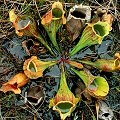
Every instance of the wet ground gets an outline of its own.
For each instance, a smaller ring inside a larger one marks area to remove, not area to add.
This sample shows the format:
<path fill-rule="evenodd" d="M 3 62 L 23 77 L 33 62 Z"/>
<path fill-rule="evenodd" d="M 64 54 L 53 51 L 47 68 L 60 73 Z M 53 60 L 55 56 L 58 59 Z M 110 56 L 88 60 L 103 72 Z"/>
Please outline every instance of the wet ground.
<path fill-rule="evenodd" d="M 48 51 L 33 37 L 18 37 L 15 32 L 13 25 L 8 21 L 4 21 L 8 19 L 8 10 L 12 9 L 15 5 L 21 8 L 17 11 L 24 10 L 27 6 L 22 6 L 16 2 L 17 3 L 13 3 L 9 2 L 5 4 L 1 1 L 1 9 L 0 13 L 2 18 L 0 24 L 0 87 L 6 82 L 12 78 L 18 73 L 23 71 L 23 65 L 24 61 L 34 55 L 38 56 L 39 59 L 44 60 L 52 60 L 56 59 L 58 60 L 62 57 L 66 57 L 69 52 L 78 41 L 79 37 L 75 42 L 71 43 L 69 40 L 68 34 L 66 30 L 65 26 L 61 27 L 57 34 L 57 40 L 62 41 L 60 44 L 62 50 L 61 55 L 57 53 L 50 42 L 48 43 L 59 56 L 56 58 L 50 55 Z M 60 120 L 59 114 L 52 110 L 48 108 L 49 104 L 49 100 L 55 96 L 59 87 L 60 74 L 60 64 L 52 67 L 44 72 L 44 76 L 35 80 L 31 80 L 26 86 L 22 87 L 22 92 L 20 95 L 16 95 L 12 92 L 8 92 L 6 93 L 0 92 L 0 119 L 5 118 L 5 120 L 37 120 L 41 119 L 46 120 Z M 113 29 L 111 33 L 104 39 L 102 44 L 84 48 L 77 54 L 73 58 L 81 59 L 86 57 L 90 59 L 95 60 L 99 58 L 105 58 L 107 59 L 114 58 L 114 53 L 119 52 L 120 54 L 120 38 L 116 35 L 119 34 L 119 28 L 116 28 L 116 20 L 113 25 Z M 120 89 L 120 75 L 120 71 L 111 73 L 101 72 L 94 68 L 90 68 L 92 74 L 97 76 L 98 75 L 105 77 L 109 84 L 110 88 L 109 94 L 107 96 L 106 101 L 112 109 L 114 113 L 114 120 L 120 120 Z M 86 120 L 93 120 L 93 113 L 96 117 L 95 103 L 94 98 L 92 103 L 87 106 L 83 100 L 77 106 L 76 110 L 65 120 L 82 120 L 83 117 Z M 25 93 L 29 87 L 30 88 L 36 85 L 42 86 L 45 93 L 45 98 L 41 101 L 39 105 L 35 106 L 25 102 Z M 70 70 L 70 66 L 66 63 L 67 78 L 68 84 L 74 94 L 75 91 L 76 81 L 80 79 L 72 72 Z M 39 25 L 39 30 L 43 29 L 42 33 L 47 40 L 49 39 L 46 32 L 40 23 L 39 17 L 38 15 L 36 20 Z M 26 40 L 29 41 L 27 45 L 29 52 L 29 56 L 24 47 L 22 47 L 22 42 L 25 42 Z M 36 5 L 31 6 L 30 11 L 36 10 L 35 14 L 37 14 Z"/>

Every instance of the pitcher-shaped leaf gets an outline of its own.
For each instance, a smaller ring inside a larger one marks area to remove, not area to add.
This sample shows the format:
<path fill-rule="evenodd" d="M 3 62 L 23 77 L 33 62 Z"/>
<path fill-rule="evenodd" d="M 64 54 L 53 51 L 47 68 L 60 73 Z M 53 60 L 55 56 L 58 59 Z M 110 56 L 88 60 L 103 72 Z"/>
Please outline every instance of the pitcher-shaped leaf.
<path fill-rule="evenodd" d="M 58 112 L 59 112 L 60 116 L 62 120 L 65 120 L 66 117 L 71 115 L 71 113 L 75 110 L 76 106 L 80 99 L 81 98 L 75 98 L 74 94 L 71 92 L 67 84 L 67 83 L 64 70 L 63 65 L 62 67 L 62 71 L 60 83 L 60 87 L 55 97 L 55 99 L 54 97 L 51 101 L 50 99 L 50 103 L 49 107 L 51 108 L 52 107 L 54 108 L 52 109 Z"/>
<path fill-rule="evenodd" d="M 57 59 L 55 62 L 55 60 L 53 61 L 44 61 L 46 62 L 39 60 L 38 60 L 36 56 L 32 56 L 31 58 L 27 59 L 24 63 L 23 69 L 25 74 L 27 74 L 25 75 L 32 79 L 36 79 L 43 76 L 43 73 L 45 69 L 58 63 Z"/>
<path fill-rule="evenodd" d="M 12 91 L 16 94 L 20 94 L 21 92 L 20 87 L 21 87 L 28 83 L 30 79 L 23 73 L 19 73 L 15 75 L 11 80 L 4 84 L 2 86 L 0 89 L 0 91 L 3 91 L 5 93 L 9 91 Z"/>
<path fill-rule="evenodd" d="M 108 11 L 104 9 L 100 8 L 98 8 L 96 12 L 95 10 L 95 14 L 96 14 L 92 21 L 92 24 L 94 22 L 95 23 L 99 21 L 108 22 L 108 23 L 110 26 L 110 30 L 112 30 L 112 23 L 114 19 L 114 16 L 112 14 L 108 13 Z"/>
<path fill-rule="evenodd" d="M 79 36 L 82 29 L 85 25 L 85 23 L 86 23 L 90 22 L 91 18 L 91 10 L 90 6 L 85 6 L 81 4 L 80 5 L 76 5 L 71 8 L 69 12 L 69 14 L 67 18 L 66 27 L 68 31 L 70 34 L 71 39 L 74 40 Z"/>
<path fill-rule="evenodd" d="M 64 61 L 71 65 L 78 68 L 82 69 L 83 67 L 83 65 L 81 63 L 70 60 L 66 60 Z"/>
<path fill-rule="evenodd" d="M 108 35 L 110 30 L 111 30 L 110 27 L 110 25 L 106 22 L 102 22 L 100 21 L 96 23 L 88 23 L 84 30 L 80 39 L 78 43 L 73 49 L 70 53 L 70 56 L 72 56 L 78 52 L 78 51 L 87 46 L 98 44 L 101 44 L 104 37 Z"/>
<path fill-rule="evenodd" d="M 96 68 L 106 72 L 110 72 L 119 71 L 120 69 L 120 61 L 117 57 L 117 59 L 108 59 L 110 60 L 102 59 L 98 59 L 98 60 L 94 62 L 82 60 L 78 60 L 78 62 L 84 63 L 90 65 L 94 66 L 92 67 L 96 67 Z"/>
<path fill-rule="evenodd" d="M 34 86 L 28 89 L 27 90 L 27 101 L 28 99 L 30 103 L 34 105 L 38 105 L 41 101 L 42 102 L 45 96 L 45 93 L 42 86 Z"/>
<path fill-rule="evenodd" d="M 98 117 L 102 120 L 112 120 L 114 116 L 113 110 L 103 101 L 99 101 L 98 103 L 99 107 L 99 112 Z"/>
<path fill-rule="evenodd" d="M 75 90 L 75 92 L 76 96 L 81 98 L 85 103 L 89 104 L 92 103 L 92 99 L 91 95 L 87 92 L 85 84 L 81 81 L 77 81 L 76 84 L 78 86 Z M 82 99 L 82 98 L 83 98 L 84 99 Z"/>
<path fill-rule="evenodd" d="M 93 75 L 88 73 L 88 72 L 83 71 L 79 71 L 72 68 L 72 69 L 83 81 L 86 86 L 86 89 L 90 95 L 97 98 L 106 96 L 108 94 L 109 90 L 109 86 L 105 78 L 98 76 L 93 76 Z"/>
<path fill-rule="evenodd" d="M 62 4 L 59 2 L 54 2 L 52 5 L 52 10 L 51 10 L 42 17 L 42 22 L 41 22 L 46 30 L 50 38 L 50 39 L 54 46 L 57 50 L 59 53 L 60 51 L 60 49 L 57 43 L 56 38 L 56 34 L 58 30 L 61 26 L 61 25 L 66 23 L 66 20 L 64 16 L 65 12 L 64 12 Z"/>
<path fill-rule="evenodd" d="M 10 18 L 10 21 L 13 23 L 16 30 L 17 35 L 20 36 L 28 35 L 29 36 L 33 36 L 37 38 L 51 53 L 51 54 L 55 56 L 55 55 L 52 51 L 50 47 L 48 46 L 47 42 L 43 39 L 38 30 L 36 26 L 36 24 L 33 18 L 29 16 L 25 15 L 23 15 L 17 16 L 14 12 L 15 9 L 12 9 L 9 14 Z"/>

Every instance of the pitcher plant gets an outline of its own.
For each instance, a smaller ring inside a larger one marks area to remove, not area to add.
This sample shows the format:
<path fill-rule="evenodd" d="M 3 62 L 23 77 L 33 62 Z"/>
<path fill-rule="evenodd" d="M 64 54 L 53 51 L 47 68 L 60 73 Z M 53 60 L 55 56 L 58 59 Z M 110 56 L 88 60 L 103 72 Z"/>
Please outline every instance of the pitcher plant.
<path fill-rule="evenodd" d="M 83 27 L 85 27 L 85 23 L 89 23 L 91 19 L 91 10 L 90 6 L 85 6 L 81 4 L 79 5 L 74 5 L 69 11 L 68 17 L 67 18 L 66 27 L 70 35 L 70 37 L 73 41 L 79 36 L 81 31 L 82 31 Z"/>
<path fill-rule="evenodd" d="M 9 91 L 11 91 L 15 93 L 16 94 L 20 94 L 21 92 L 20 86 L 21 87 L 22 87 L 28 83 L 30 79 L 23 73 L 19 73 L 15 75 L 11 80 L 4 84 L 2 86 L 0 89 L 0 91 L 3 91 L 5 93 Z"/>
<path fill-rule="evenodd" d="M 43 76 L 43 73 L 45 69 L 58 63 L 58 61 L 57 60 L 49 61 L 43 61 L 39 60 L 36 56 L 32 56 L 31 58 L 27 59 L 24 63 L 24 64 L 23 68 L 24 72 L 26 75 L 27 76 L 32 79 L 36 79 Z"/>
<path fill-rule="evenodd" d="M 87 46 L 98 44 L 101 44 L 103 39 L 104 39 L 104 37 L 108 35 L 110 30 L 111 30 L 110 28 L 110 24 L 109 26 L 108 22 L 103 22 L 99 21 L 96 23 L 88 23 L 83 32 L 82 31 L 82 35 L 78 43 L 73 49 L 70 53 L 70 56 L 72 56 L 78 52 L 78 51 Z"/>
<path fill-rule="evenodd" d="M 43 39 L 38 30 L 35 22 L 33 18 L 29 16 L 25 15 L 20 15 L 18 16 L 14 13 L 15 9 L 12 9 L 9 14 L 10 18 L 10 20 L 14 25 L 16 32 L 16 33 L 18 36 L 22 36 L 26 35 L 29 36 L 33 36 L 37 38 L 50 52 L 51 54 L 55 56 L 55 55 L 51 49 L 48 45 L 48 43 Z"/>
<path fill-rule="evenodd" d="M 34 86 L 33 86 L 28 89 L 27 90 L 27 95 L 26 99 L 33 105 L 37 105 L 43 101 L 45 97 L 45 93 L 42 86 L 38 85 Z"/>
<path fill-rule="evenodd" d="M 100 70 L 107 72 L 112 72 L 119 71 L 120 69 L 120 61 L 117 57 L 116 59 L 108 59 L 110 60 L 104 59 L 99 59 L 96 61 L 95 62 L 82 60 L 76 60 L 79 62 L 84 63 L 88 65 L 90 65 Z"/>
<path fill-rule="evenodd" d="M 41 22 L 47 32 L 49 36 L 51 41 L 58 52 L 60 53 L 60 49 L 56 40 L 56 34 L 58 30 L 61 26 L 61 25 L 66 23 L 66 18 L 64 17 L 65 11 L 63 9 L 63 5 L 59 2 L 54 2 L 52 5 L 52 9 L 42 17 L 42 22 Z"/>
<path fill-rule="evenodd" d="M 96 98 L 100 98 L 106 96 L 108 94 L 109 90 L 109 86 L 105 78 L 98 76 L 94 76 L 90 73 L 89 73 L 86 71 L 79 71 L 72 68 L 72 69 L 83 81 L 86 87 L 87 92 L 92 96 Z"/>
<path fill-rule="evenodd" d="M 61 75 L 60 86 L 58 91 L 55 97 L 56 98 L 51 99 L 50 102 L 49 106 L 50 108 L 53 107 L 53 110 L 57 111 L 59 113 L 62 120 L 65 120 L 66 117 L 71 115 L 71 113 L 75 110 L 76 106 L 80 99 L 81 98 L 76 98 L 72 92 L 70 90 L 67 84 L 67 83 L 64 70 L 63 65 L 62 67 L 62 71 Z"/>

